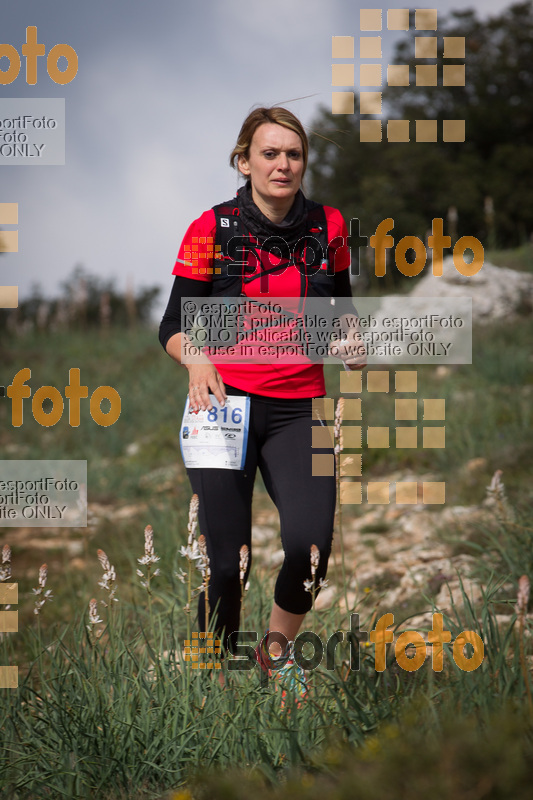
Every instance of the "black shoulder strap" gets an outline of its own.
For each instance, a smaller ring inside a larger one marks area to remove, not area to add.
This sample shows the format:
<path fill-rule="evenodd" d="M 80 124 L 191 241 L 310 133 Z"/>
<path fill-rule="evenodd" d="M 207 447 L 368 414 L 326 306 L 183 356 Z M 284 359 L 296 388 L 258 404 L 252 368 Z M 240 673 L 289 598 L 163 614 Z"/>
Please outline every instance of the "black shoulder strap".
<path fill-rule="evenodd" d="M 236 252 L 242 257 L 242 247 L 246 235 L 240 219 L 236 198 L 214 206 L 216 222 L 215 247 L 215 271 L 213 275 L 212 293 L 215 295 L 222 294 L 237 296 L 242 293 L 242 283 L 245 276 L 241 261 L 232 268 L 235 262 L 235 248 L 229 245 L 234 238 L 239 244 Z M 329 266 L 327 261 L 328 243 L 327 221 L 323 205 L 306 198 L 305 203 L 307 214 L 305 239 L 309 237 L 317 241 L 319 246 L 305 247 L 305 260 L 311 281 L 315 281 L 314 275 L 319 271 L 329 271 Z M 240 283 L 236 279 L 240 276 Z"/>
<path fill-rule="evenodd" d="M 313 239 L 318 243 L 318 247 L 312 243 L 310 247 L 305 247 L 305 263 L 311 274 L 319 268 L 327 268 L 328 238 L 327 220 L 323 205 L 310 200 L 306 199 L 307 221 L 306 240 L 309 236 L 310 243 Z"/>
<path fill-rule="evenodd" d="M 243 268 L 242 262 L 237 263 L 234 256 L 237 251 L 236 247 L 231 247 L 230 242 L 234 239 L 234 244 L 239 243 L 241 248 L 238 252 L 242 255 L 243 231 L 236 200 L 236 199 L 213 206 L 216 220 L 214 271 L 212 277 L 212 295 L 237 297 L 242 294 Z"/>
<path fill-rule="evenodd" d="M 228 253 L 228 242 L 235 236 L 241 235 L 242 231 L 236 199 L 213 206 L 216 219 L 216 230 L 215 245 L 219 245 L 223 257 L 226 257 Z"/>
<path fill-rule="evenodd" d="M 313 231 L 322 233 L 324 230 L 327 235 L 327 223 L 324 206 L 316 202 L 306 198 L 305 202 L 306 204 L 307 216 L 309 232 Z"/>

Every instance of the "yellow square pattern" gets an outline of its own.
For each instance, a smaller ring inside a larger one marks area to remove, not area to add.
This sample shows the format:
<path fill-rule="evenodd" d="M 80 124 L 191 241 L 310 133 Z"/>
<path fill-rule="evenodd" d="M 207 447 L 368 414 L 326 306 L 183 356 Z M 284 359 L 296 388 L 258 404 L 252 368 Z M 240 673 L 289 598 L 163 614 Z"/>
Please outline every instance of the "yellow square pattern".
<path fill-rule="evenodd" d="M 444 46 L 443 57 L 446 58 L 450 58 L 465 59 L 465 37 L 443 37 Z"/>
<path fill-rule="evenodd" d="M 397 482 L 395 487 L 396 493 L 396 504 L 416 504 L 418 500 L 418 486 L 416 481 L 412 482 L 406 481 L 408 482 Z"/>
<path fill-rule="evenodd" d="M 13 689 L 18 688 L 18 666 L 0 666 L 0 689 Z"/>
<path fill-rule="evenodd" d="M 18 604 L 18 583 L 0 583 L 0 604 Z"/>
<path fill-rule="evenodd" d="M 422 500 L 424 504 L 445 504 L 445 482 L 422 482 Z"/>
<path fill-rule="evenodd" d="M 423 427 L 423 448 L 445 448 L 445 426 L 440 427 Z"/>
<path fill-rule="evenodd" d="M 354 36 L 332 36 L 332 58 L 353 59 L 355 51 L 354 46 Z"/>
<path fill-rule="evenodd" d="M 443 120 L 443 141 L 448 142 L 465 142 L 465 120 Z"/>
<path fill-rule="evenodd" d="M 18 252 L 18 231 L 10 231 L 2 230 L 0 233 L 0 253 L 5 252 L 10 253 L 14 253 Z"/>
<path fill-rule="evenodd" d="M 443 65 L 443 86 L 465 86 L 465 64 L 461 65 Z"/>
<path fill-rule="evenodd" d="M 368 370 L 367 375 L 367 390 L 370 392 L 389 392 L 389 371 Z"/>
<path fill-rule="evenodd" d="M 354 114 L 355 105 L 354 92 L 332 92 L 332 114 Z"/>
<path fill-rule="evenodd" d="M 312 419 L 329 420 L 333 420 L 335 415 L 334 399 L 325 397 L 327 398 L 313 398 L 312 403 Z"/>
<path fill-rule="evenodd" d="M 0 632 L 5 633 L 18 632 L 18 611 L 14 610 L 0 611 Z"/>
<path fill-rule="evenodd" d="M 362 373 L 359 371 L 340 371 L 340 392 L 343 394 L 358 394 L 362 392 Z"/>
<path fill-rule="evenodd" d="M 191 662 L 191 668 L 196 669 L 221 669 L 221 662 L 214 660 L 206 661 L 205 655 L 215 656 L 219 656 L 221 652 L 221 640 L 215 639 L 213 632 L 192 632 L 192 640 L 184 640 L 184 660 Z M 199 639 L 207 640 L 205 646 L 199 647 Z"/>
<path fill-rule="evenodd" d="M 312 447 L 317 448 L 330 449 L 333 445 L 333 426 L 312 425 Z"/>
<path fill-rule="evenodd" d="M 389 9 L 387 13 L 387 26 L 388 30 L 403 31 L 409 30 L 409 9 Z"/>
<path fill-rule="evenodd" d="M 395 392 L 402 392 L 417 393 L 417 371 L 410 371 L 404 370 L 402 371 L 396 371 L 395 376 Z"/>
<path fill-rule="evenodd" d="M 18 286 L 0 286 L 0 308 L 18 308 Z M 0 232 L 0 237 L 2 236 L 2 232 Z"/>
<path fill-rule="evenodd" d="M 369 481 L 367 487 L 367 502 L 370 504 L 390 504 L 390 486 L 389 482 L 381 482 Z"/>
<path fill-rule="evenodd" d="M 437 59 L 437 37 L 427 37 L 415 37 L 415 58 L 420 59 Z"/>
<path fill-rule="evenodd" d="M 366 58 L 381 59 L 382 57 L 381 37 L 360 37 L 360 58 Z"/>
<path fill-rule="evenodd" d="M 389 120 L 387 126 L 387 138 L 389 142 L 410 142 L 409 124 L 409 120 Z"/>
<path fill-rule="evenodd" d="M 359 82 L 361 87 L 377 86 L 381 86 L 382 82 L 382 68 L 380 64 L 365 64 L 360 64 L 360 77 Z"/>
<path fill-rule="evenodd" d="M 417 448 L 418 444 L 418 434 L 417 427 L 396 427 L 396 446 L 398 449 Z"/>
<path fill-rule="evenodd" d="M 416 30 L 437 30 L 437 9 L 416 9 L 415 14 L 415 26 Z"/>
<path fill-rule="evenodd" d="M 192 272 L 196 274 L 220 274 L 220 268 L 214 268 L 206 265 L 204 261 L 216 259 L 220 259 L 221 255 L 221 245 L 215 245 L 214 237 L 192 237 L 191 242 L 191 246 L 184 247 L 184 256 L 183 260 L 188 264 L 192 266 Z"/>
<path fill-rule="evenodd" d="M 362 91 L 360 94 L 360 114 L 380 114 L 382 109 L 382 92 L 370 92 Z"/>
<path fill-rule="evenodd" d="M 18 203 L 0 203 L 0 225 L 18 225 Z"/>
<path fill-rule="evenodd" d="M 365 31 L 382 31 L 382 9 L 360 9 L 360 30 Z"/>
<path fill-rule="evenodd" d="M 314 454 L 312 456 L 312 477 L 330 476 L 334 476 L 335 473 L 334 454 Z"/>
<path fill-rule="evenodd" d="M 367 432 L 367 443 L 369 448 L 389 448 L 389 427 L 368 427 Z"/>
<path fill-rule="evenodd" d="M 445 420 L 445 399 L 423 399 L 424 406 L 423 419 L 426 420 Z"/>
<path fill-rule="evenodd" d="M 340 455 L 340 477 L 354 477 L 362 475 L 362 454 L 354 454 L 350 455 Z"/>
<path fill-rule="evenodd" d="M 437 65 L 416 65 L 416 86 L 437 86 Z"/>
<path fill-rule="evenodd" d="M 362 504 L 362 484 L 360 483 L 344 481 L 340 481 L 340 504 Z"/>
<path fill-rule="evenodd" d="M 360 398 L 347 398 L 344 402 L 343 420 L 347 421 L 356 420 L 362 420 L 362 402 Z"/>
<path fill-rule="evenodd" d="M 360 142 L 382 142 L 382 125 L 381 120 L 360 120 Z"/>
<path fill-rule="evenodd" d="M 407 65 L 388 65 L 387 72 L 387 82 L 389 86 L 409 86 L 410 81 L 409 66 Z"/>
<path fill-rule="evenodd" d="M 437 142 L 437 120 L 416 120 L 416 142 Z"/>
<path fill-rule="evenodd" d="M 332 86 L 353 86 L 355 82 L 355 77 L 354 64 L 332 64 Z"/>
<path fill-rule="evenodd" d="M 342 425 L 342 429 L 343 445 L 344 449 L 360 449 L 362 446 L 362 430 L 361 426 Z"/>
<path fill-rule="evenodd" d="M 395 420 L 416 420 L 418 411 L 417 406 L 417 398 L 411 399 L 395 399 Z"/>

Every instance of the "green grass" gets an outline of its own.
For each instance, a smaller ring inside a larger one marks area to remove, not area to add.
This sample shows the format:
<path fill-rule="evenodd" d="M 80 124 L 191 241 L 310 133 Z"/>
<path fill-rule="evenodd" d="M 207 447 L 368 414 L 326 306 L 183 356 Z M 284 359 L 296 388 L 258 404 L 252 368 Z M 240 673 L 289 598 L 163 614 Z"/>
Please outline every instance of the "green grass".
<path fill-rule="evenodd" d="M 338 646 L 334 664 L 323 662 L 313 673 L 309 700 L 300 708 L 281 709 L 279 693 L 261 683 L 259 670 L 226 673 L 228 684 L 224 690 L 210 674 L 191 670 L 180 654 L 185 632 L 185 588 L 174 580 L 162 558 L 163 574 L 154 580 L 153 614 L 136 576 L 131 580 L 132 601 L 123 599 L 124 575 L 118 581 L 119 602 L 106 609 L 99 607 L 102 622 L 88 628 L 87 614 L 67 626 L 48 624 L 49 603 L 21 633 L 33 655 L 22 668 L 19 690 L 7 692 L 0 713 L 2 786 L 7 798 L 63 797 L 159 797 L 163 790 L 200 780 L 199 797 L 212 784 L 208 769 L 244 768 L 245 775 L 234 784 L 233 793 L 214 793 L 212 797 L 242 798 L 240 784 L 253 769 L 267 784 L 282 786 L 294 770 L 323 774 L 332 750 L 343 764 L 348 744 L 355 749 L 357 761 L 380 755 L 392 730 L 400 730 L 416 708 L 408 738 L 421 744 L 421 729 L 436 742 L 454 715 L 456 725 L 472 739 L 471 721 L 475 716 L 482 730 L 490 730 L 490 719 L 505 703 L 514 718 L 513 737 L 517 737 L 524 704 L 524 677 L 521 671 L 514 617 L 504 630 L 494 623 L 492 607 L 498 584 L 487 587 L 481 608 L 473 609 L 467 601 L 460 615 L 455 608 L 443 620 L 453 642 L 462 630 L 474 630 L 484 643 L 484 660 L 475 672 L 465 672 L 456 665 L 451 645 L 444 645 L 443 672 L 432 672 L 430 660 L 414 673 L 399 668 L 390 645 L 384 671 L 376 671 L 374 646 L 362 647 L 360 663 L 351 665 L 347 641 Z M 256 582 L 246 600 L 246 628 L 257 631 L 272 585 Z M 315 631 L 325 640 L 337 629 L 348 633 L 348 620 L 333 609 L 316 614 Z M 372 630 L 371 609 L 361 606 L 361 630 Z M 14 663 L 11 639 L 3 640 L 2 663 Z M 435 756 L 431 747 L 424 755 L 431 763 Z"/>
<path fill-rule="evenodd" d="M 533 498 L 531 483 L 533 456 L 533 366 L 530 344 L 533 338 L 533 318 L 525 317 L 508 324 L 473 328 L 473 364 L 453 366 L 441 378 L 434 367 L 421 365 L 416 367 L 418 375 L 418 421 L 402 422 L 401 426 L 419 425 L 419 445 L 418 449 L 396 449 L 394 436 L 395 418 L 392 375 L 390 394 L 380 393 L 363 396 L 363 417 L 365 425 L 385 426 L 390 428 L 390 449 L 363 448 L 363 464 L 374 476 L 385 475 L 399 469 L 411 469 L 418 473 L 434 472 L 447 481 L 447 501 L 461 504 L 479 502 L 480 495 L 497 468 L 504 470 L 504 480 L 511 497 Z M 446 446 L 442 449 L 422 449 L 421 434 L 423 419 L 423 398 L 444 398 L 446 421 L 428 423 L 429 427 L 446 425 Z M 469 461 L 481 457 L 487 462 L 475 483 L 469 483 L 469 479 L 458 480 L 457 471 Z M 338 368 L 329 364 L 326 368 L 328 396 L 339 397 Z"/>
<path fill-rule="evenodd" d="M 488 250 L 485 255 L 485 260 L 496 265 L 520 271 L 533 272 L 533 244 L 526 243 L 521 246 L 512 250 L 498 251 L 494 251 Z"/>
<path fill-rule="evenodd" d="M 232 673 L 225 691 L 209 675 L 192 673 L 178 655 L 187 631 L 185 587 L 176 579 L 179 547 L 185 543 L 190 490 L 178 449 L 178 430 L 187 387 L 186 374 L 163 353 L 154 331 L 143 329 L 10 338 L 1 379 L 6 386 L 20 367 L 30 367 L 32 393 L 41 385 L 57 386 L 63 395 L 70 367 L 78 367 L 90 393 L 100 385 L 111 385 L 122 395 L 122 415 L 115 425 L 102 429 L 92 421 L 85 400 L 79 428 L 69 427 L 67 410 L 58 424 L 48 430 L 35 422 L 27 399 L 23 426 L 11 426 L 9 401 L 0 401 L 0 448 L 4 458 L 86 458 L 89 501 L 110 512 L 88 528 L 57 534 L 83 543 L 78 566 L 63 546 L 53 550 L 13 544 L 13 580 L 19 583 L 20 632 L 0 641 L 1 664 L 19 664 L 19 690 L 3 690 L 0 714 L 0 790 L 6 798 L 157 798 L 187 785 L 195 798 L 294 797 L 404 797 L 416 790 L 432 792 L 437 798 L 526 798 L 531 781 L 531 720 L 514 616 L 505 627 L 495 621 L 503 606 L 513 610 L 518 576 L 531 573 L 531 465 L 533 461 L 531 349 L 533 321 L 525 317 L 512 324 L 474 330 L 474 364 L 453 368 L 441 379 L 432 367 L 418 367 L 418 397 L 446 398 L 446 448 L 439 450 L 363 450 L 364 479 L 407 469 L 447 481 L 447 503 L 479 503 L 494 471 L 500 468 L 516 517 L 468 535 L 453 531 L 468 552 L 478 554 L 486 589 L 482 605 L 445 619 L 454 637 L 465 628 L 475 630 L 485 643 L 484 663 L 473 673 L 459 671 L 446 644 L 444 672 L 435 674 L 427 663 L 417 672 L 404 672 L 390 659 L 386 671 L 376 673 L 372 647 L 361 649 L 361 670 L 348 671 L 349 646 L 341 645 L 336 670 L 316 669 L 309 703 L 283 714 L 277 694 L 260 685 L 258 671 Z M 103 622 L 88 631 L 88 599 L 105 599 L 96 549 L 103 548 L 117 571 L 118 597 L 111 619 L 100 605 Z M 271 599 L 274 572 L 253 570 L 244 627 L 263 632 Z M 143 528 L 153 524 L 161 574 L 154 581 L 151 603 L 135 572 L 143 549 Z M 365 424 L 395 426 L 393 396 L 375 394 L 364 409 Z M 29 593 L 37 584 L 38 566 L 46 560 L 54 598 L 36 618 Z M 335 607 L 315 613 L 314 630 L 323 637 L 349 629 L 349 619 Z M 366 594 L 355 603 L 362 629 L 374 629 L 372 600 Z M 326 367 L 328 396 L 338 398 L 338 367 Z M 122 506 L 135 507 L 127 519 L 112 515 Z M 485 459 L 477 471 L 464 470 L 470 459 Z M 256 509 L 269 502 L 258 484 Z M 378 522 L 367 534 L 387 535 Z M 359 513 L 358 507 L 344 507 L 343 517 Z M 526 637 L 526 656 L 530 658 L 531 640 Z M 35 529 L 44 541 L 50 532 Z M 501 595 L 505 581 L 513 588 Z"/>

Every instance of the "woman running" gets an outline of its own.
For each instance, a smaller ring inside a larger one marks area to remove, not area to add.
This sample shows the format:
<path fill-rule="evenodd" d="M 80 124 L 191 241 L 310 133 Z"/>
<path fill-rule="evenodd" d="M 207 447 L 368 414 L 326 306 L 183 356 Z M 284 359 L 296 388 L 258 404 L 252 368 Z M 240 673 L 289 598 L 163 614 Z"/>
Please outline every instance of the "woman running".
<path fill-rule="evenodd" d="M 336 491 L 334 476 L 312 475 L 312 453 L 333 454 L 332 448 L 312 449 L 312 399 L 326 395 L 322 364 L 311 358 L 288 363 L 286 359 L 271 358 L 269 363 L 237 363 L 204 355 L 185 365 L 189 373 L 190 411 L 213 410 L 212 395 L 222 407 L 229 395 L 250 397 L 249 431 L 242 469 L 200 467 L 187 469 L 192 488 L 199 498 L 199 526 L 206 539 L 210 567 L 209 608 L 215 613 L 214 627 L 223 640 L 224 650 L 232 650 L 237 640 L 241 599 L 239 553 L 244 544 L 251 550 L 252 497 L 257 468 L 279 513 L 284 560 L 278 573 L 268 630 L 282 635 L 264 638 L 258 652 L 261 665 L 273 665 L 267 655 L 284 657 L 283 671 L 298 669 L 290 655 L 291 646 L 313 601 L 303 582 L 310 579 L 310 546 L 318 547 L 319 559 L 314 578 L 316 595 L 326 574 L 333 534 Z M 187 339 L 182 329 L 181 302 L 183 297 L 238 296 L 252 298 L 305 298 L 331 296 L 337 298 L 338 312 L 356 318 L 351 299 L 346 225 L 339 211 L 306 199 L 301 188 L 308 158 L 308 140 L 301 122 L 286 108 L 257 108 L 246 117 L 229 161 L 246 180 L 234 199 L 204 212 L 186 231 L 173 272 L 175 278 L 168 306 L 160 326 L 160 340 L 168 355 L 182 364 L 182 348 Z M 348 369 L 361 369 L 366 359 L 349 347 L 339 354 Z M 306 694 L 302 671 L 297 672 L 299 694 Z M 199 620 L 204 620 L 204 594 L 199 599 Z M 354 328 L 348 326 L 343 335 L 354 338 Z M 199 254 L 211 242 L 212 255 Z M 228 269 L 227 264 L 240 264 L 242 269 Z M 251 566 L 250 556 L 245 581 Z"/>

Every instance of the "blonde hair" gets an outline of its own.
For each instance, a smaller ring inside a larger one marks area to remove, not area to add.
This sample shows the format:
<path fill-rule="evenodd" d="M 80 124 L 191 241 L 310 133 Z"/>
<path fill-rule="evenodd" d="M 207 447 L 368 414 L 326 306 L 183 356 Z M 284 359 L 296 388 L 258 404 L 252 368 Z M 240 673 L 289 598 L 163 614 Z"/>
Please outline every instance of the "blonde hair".
<path fill-rule="evenodd" d="M 306 170 L 308 159 L 308 139 L 302 124 L 293 113 L 282 107 L 262 107 L 252 111 L 246 118 L 243 123 L 237 139 L 237 142 L 230 155 L 230 165 L 234 168 L 238 168 L 236 162 L 239 156 L 249 157 L 250 146 L 255 132 L 262 124 L 269 123 L 278 124 L 293 131 L 299 135 L 302 144 L 303 164 L 303 174 Z"/>

